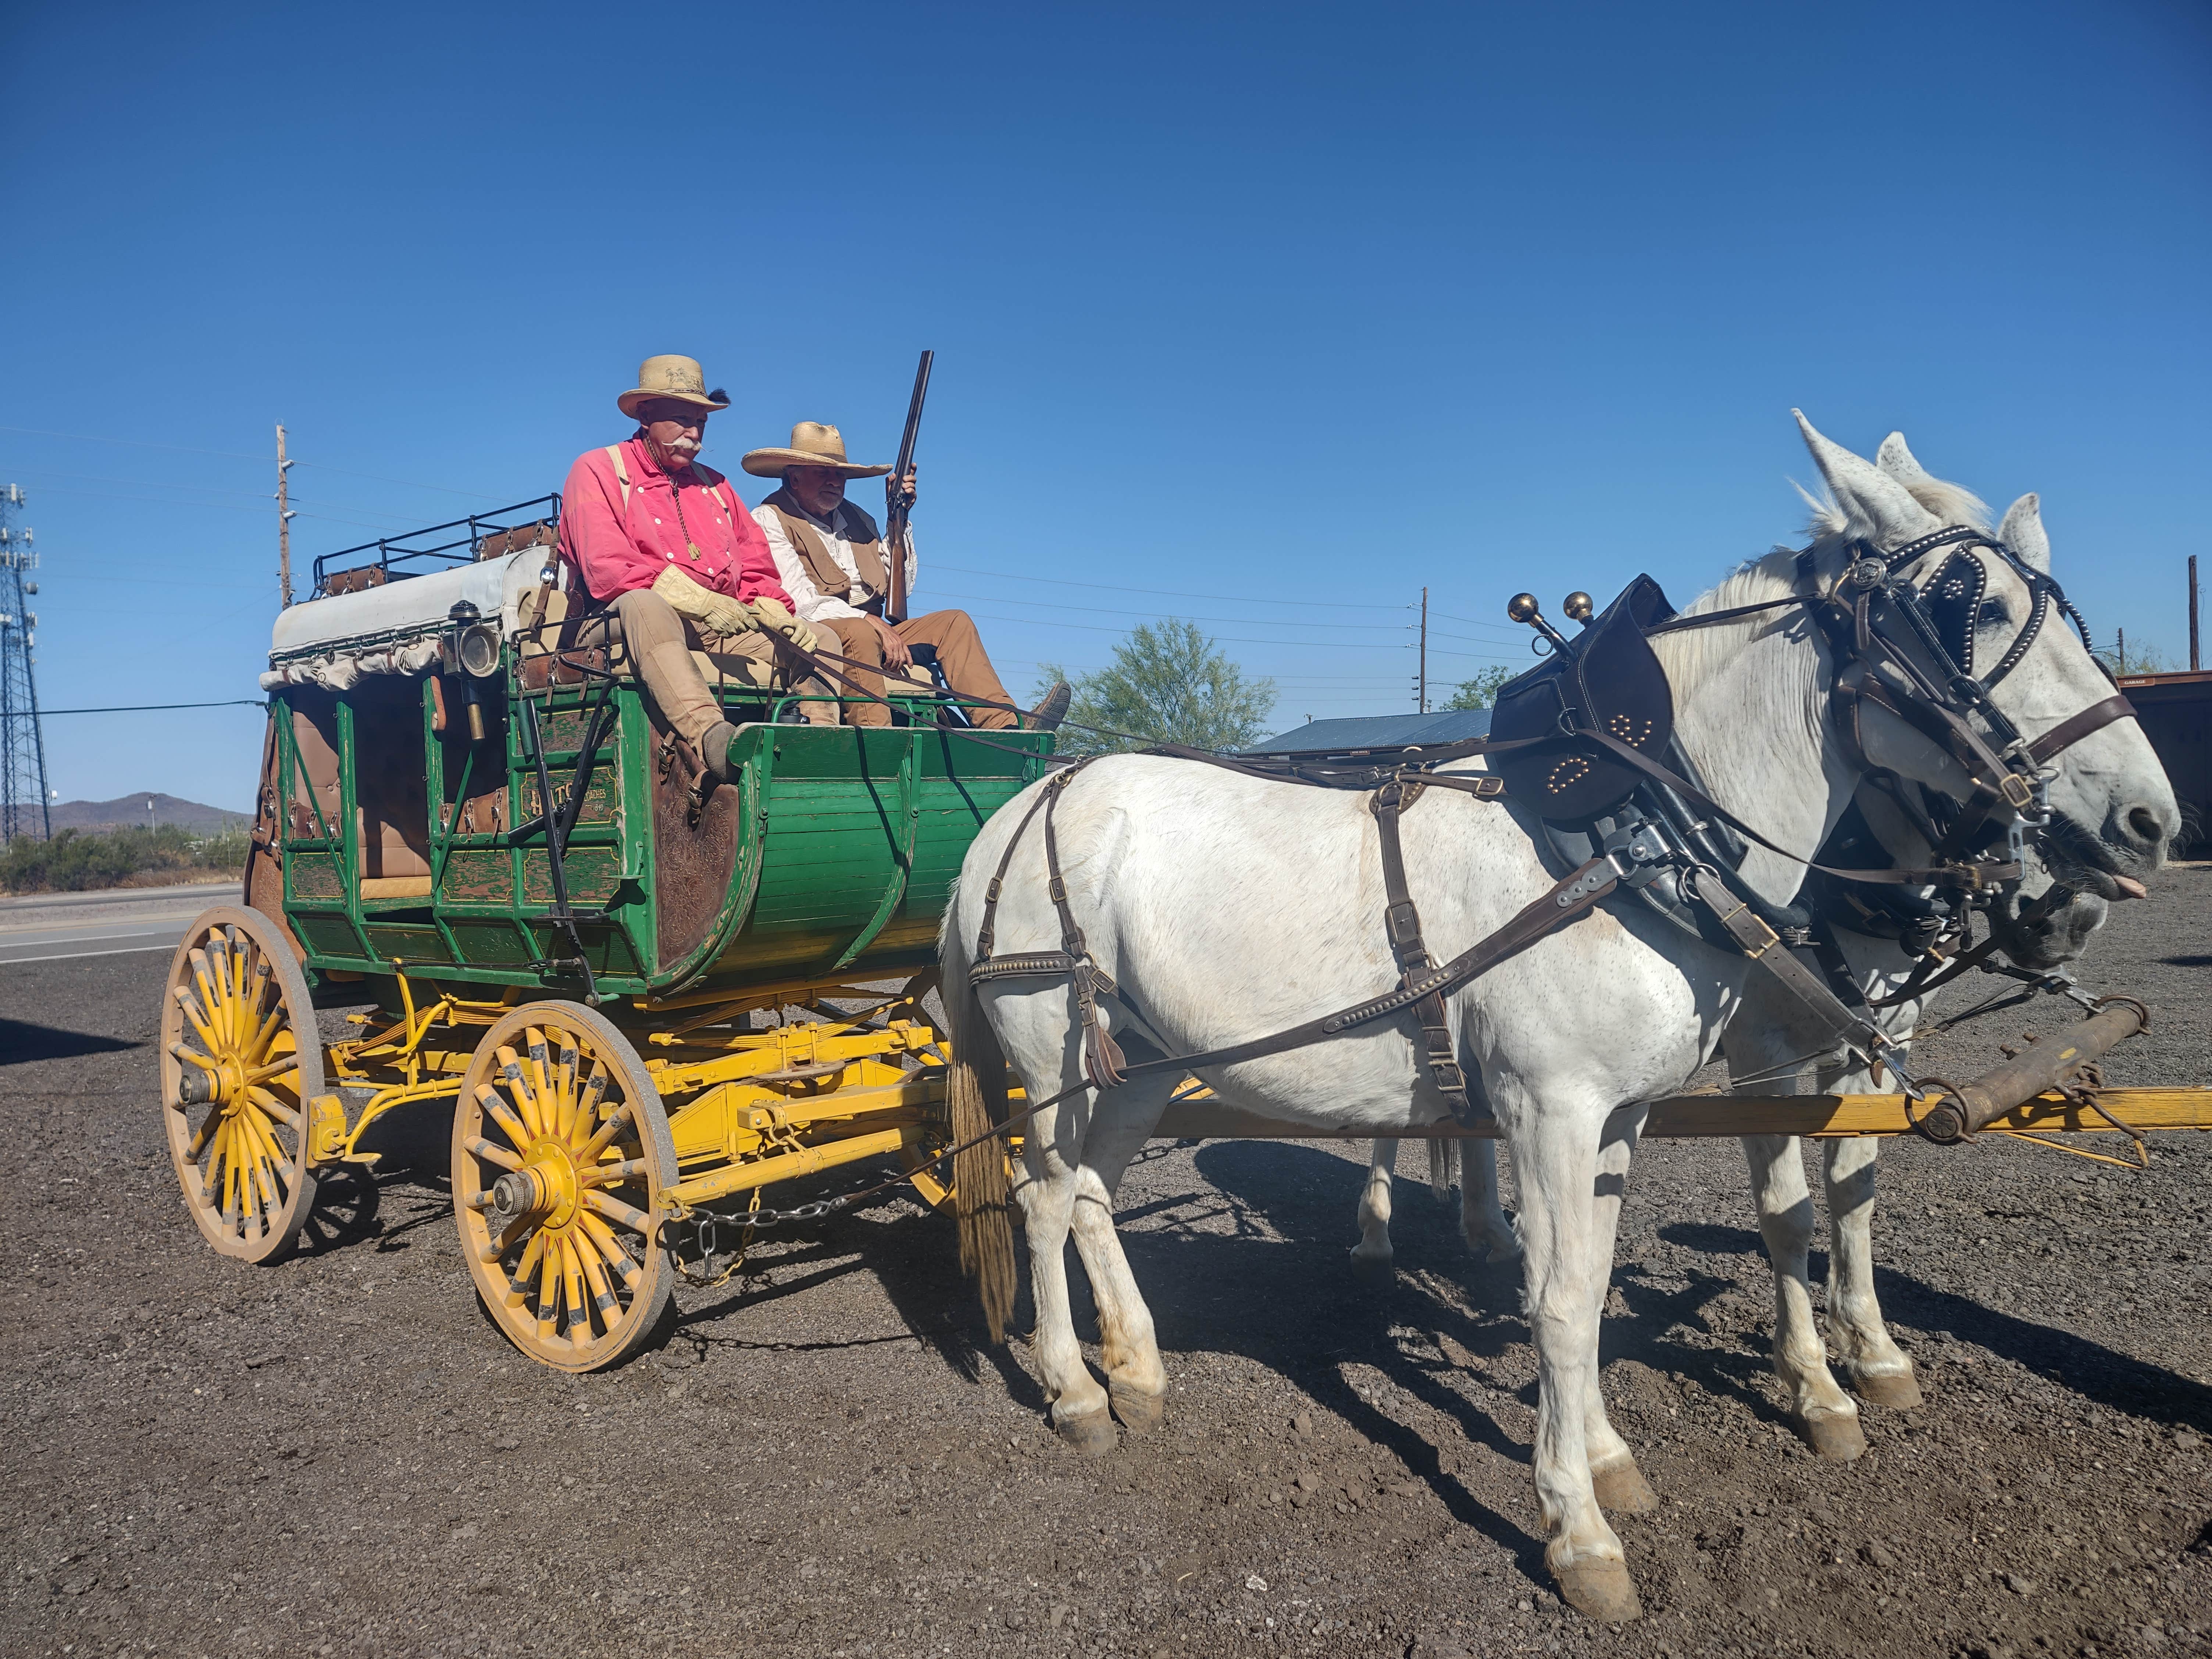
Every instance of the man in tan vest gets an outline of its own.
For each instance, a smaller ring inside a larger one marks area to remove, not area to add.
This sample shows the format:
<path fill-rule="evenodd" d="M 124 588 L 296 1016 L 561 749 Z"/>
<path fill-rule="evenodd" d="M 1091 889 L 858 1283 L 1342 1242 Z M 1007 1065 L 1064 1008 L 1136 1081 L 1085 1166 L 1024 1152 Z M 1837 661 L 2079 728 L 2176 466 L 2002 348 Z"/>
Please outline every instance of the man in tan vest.
<path fill-rule="evenodd" d="M 836 427 L 804 421 L 793 428 L 788 447 L 757 449 L 743 456 L 741 467 L 752 476 L 780 478 L 782 485 L 751 514 L 765 536 L 781 580 L 800 621 L 836 637 L 841 654 L 869 666 L 844 670 L 872 695 L 882 695 L 882 667 L 902 673 L 912 665 L 911 645 L 931 645 L 954 693 L 1001 705 L 1012 704 L 964 611 L 939 611 L 893 623 L 884 618 L 890 574 L 882 535 L 872 516 L 844 499 L 847 478 L 887 475 L 890 467 L 850 463 Z M 1058 684 L 1021 723 L 1032 729 L 1054 729 L 1066 714 L 1070 691 Z M 887 726 L 890 713 L 881 703 L 847 703 L 847 717 L 855 726 Z M 1016 726 L 1018 717 L 1006 708 L 976 708 L 969 714 L 978 728 L 1002 729 Z M 902 550 L 907 592 L 915 586 L 918 566 L 909 532 Z M 911 504 L 915 478 L 910 472 L 903 481 L 886 481 L 887 503 L 902 484 Z"/>

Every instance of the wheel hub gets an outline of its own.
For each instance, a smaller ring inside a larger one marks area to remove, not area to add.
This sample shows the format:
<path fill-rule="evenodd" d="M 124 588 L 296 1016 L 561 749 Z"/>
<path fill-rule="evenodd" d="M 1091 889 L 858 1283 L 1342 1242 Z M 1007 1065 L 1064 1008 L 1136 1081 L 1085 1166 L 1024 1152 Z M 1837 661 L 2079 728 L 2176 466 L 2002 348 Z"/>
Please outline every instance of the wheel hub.
<path fill-rule="evenodd" d="M 571 1150 L 556 1141 L 546 1140 L 534 1144 L 522 1169 L 501 1176 L 490 1188 L 498 1210 L 510 1216 L 529 1215 L 556 1229 L 565 1225 L 574 1218 L 579 1205 L 581 1184 Z"/>

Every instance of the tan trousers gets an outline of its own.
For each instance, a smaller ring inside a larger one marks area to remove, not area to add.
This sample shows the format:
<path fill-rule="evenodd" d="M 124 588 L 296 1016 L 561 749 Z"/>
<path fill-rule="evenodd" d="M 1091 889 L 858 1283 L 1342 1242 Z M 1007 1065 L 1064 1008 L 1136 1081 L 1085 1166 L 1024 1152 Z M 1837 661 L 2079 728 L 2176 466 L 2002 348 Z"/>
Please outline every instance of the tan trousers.
<path fill-rule="evenodd" d="M 696 746 L 708 731 L 726 718 L 708 685 L 709 675 L 723 688 L 766 690 L 779 683 L 773 636 L 758 629 L 726 636 L 702 636 L 695 623 L 678 615 L 666 602 L 648 590 L 632 590 L 617 596 L 611 608 L 615 627 L 605 631 L 626 643 L 633 667 L 668 725 L 686 741 Z M 836 705 L 811 702 L 800 705 L 810 724 L 836 725 Z M 821 691 L 820 683 L 811 676 L 798 689 Z M 595 617 L 580 633 L 580 643 L 597 643 L 588 638 Z"/>
<path fill-rule="evenodd" d="M 972 620 L 963 611 L 948 610 L 908 619 L 893 629 L 902 641 L 934 646 L 947 681 L 956 694 L 1003 703 L 1012 702 L 983 649 Z M 825 619 L 811 624 L 818 631 L 835 635 L 841 654 L 870 665 L 869 670 L 834 664 L 872 695 L 883 695 L 882 642 L 872 619 L 864 617 Z M 890 712 L 878 703 L 845 704 L 846 718 L 854 726 L 888 726 Z M 1016 726 L 1018 716 L 1002 708 L 975 708 L 968 711 L 974 726 L 985 729 L 1005 729 Z M 917 678 L 926 678 L 926 671 L 916 670 Z"/>

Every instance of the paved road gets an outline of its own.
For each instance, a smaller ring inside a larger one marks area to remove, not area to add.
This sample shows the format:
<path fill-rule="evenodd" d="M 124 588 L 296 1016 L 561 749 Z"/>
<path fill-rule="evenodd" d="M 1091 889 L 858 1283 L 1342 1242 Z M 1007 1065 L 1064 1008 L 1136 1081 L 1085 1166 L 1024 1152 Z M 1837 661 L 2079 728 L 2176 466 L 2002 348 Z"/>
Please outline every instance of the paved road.
<path fill-rule="evenodd" d="M 0 899 L 0 963 L 27 963 L 89 956 L 173 950 L 191 919 L 210 905 L 236 902 L 237 883 L 228 880 L 218 883 L 75 893 L 47 894 Z"/>

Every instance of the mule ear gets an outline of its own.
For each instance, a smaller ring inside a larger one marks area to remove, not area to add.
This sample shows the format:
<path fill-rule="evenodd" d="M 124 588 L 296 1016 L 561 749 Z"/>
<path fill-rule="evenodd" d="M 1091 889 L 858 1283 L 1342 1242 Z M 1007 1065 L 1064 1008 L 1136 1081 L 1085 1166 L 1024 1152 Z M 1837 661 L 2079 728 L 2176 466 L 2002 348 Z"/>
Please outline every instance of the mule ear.
<path fill-rule="evenodd" d="M 2032 568 L 2047 576 L 2051 567 L 2051 550 L 2047 532 L 2039 514 L 2039 497 L 2034 491 L 2021 496 L 2006 513 L 1998 533 L 1999 538 Z"/>
<path fill-rule="evenodd" d="M 1875 461 L 1880 471 L 1911 489 L 1914 486 L 1935 482 L 1911 452 L 1901 432 L 1893 432 L 1882 441 Z"/>
<path fill-rule="evenodd" d="M 1792 410 L 1807 446 L 1854 535 L 1879 547 L 1895 547 L 1939 527 L 1941 522 L 1919 504 L 1902 483 L 1866 460 L 1832 442 L 1813 428 L 1799 410 Z"/>

